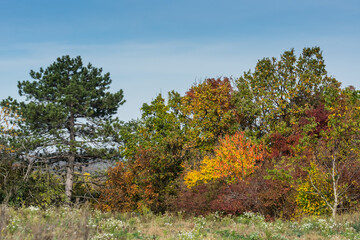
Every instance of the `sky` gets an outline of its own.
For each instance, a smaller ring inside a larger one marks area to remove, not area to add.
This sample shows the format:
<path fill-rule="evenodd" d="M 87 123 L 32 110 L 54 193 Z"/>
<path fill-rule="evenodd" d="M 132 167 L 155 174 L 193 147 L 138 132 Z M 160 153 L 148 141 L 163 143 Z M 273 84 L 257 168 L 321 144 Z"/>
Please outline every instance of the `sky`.
<path fill-rule="evenodd" d="M 72 57 L 81 56 L 84 63 L 91 63 L 105 72 L 109 72 L 112 79 L 111 92 L 123 89 L 126 103 L 120 107 L 117 116 L 122 120 L 126 121 L 140 117 L 142 104 L 150 102 L 160 93 L 166 96 L 169 91 L 174 90 L 184 94 L 195 82 L 199 82 L 207 78 L 228 77 L 238 78 L 246 71 L 254 68 L 258 60 L 267 57 L 279 57 L 285 51 L 293 48 L 298 56 L 304 47 L 318 46 L 322 49 L 328 73 L 343 83 L 344 87 L 351 85 L 360 90 L 360 78 L 357 72 L 360 68 L 360 1 L 356 0 L 221 0 L 73 0 L 52 1 L 45 0 L 0 0 L 0 100 L 10 96 L 19 100 L 17 81 L 31 80 L 29 74 L 30 70 L 38 71 L 40 67 L 45 68 L 54 62 L 58 56 L 68 55 Z"/>

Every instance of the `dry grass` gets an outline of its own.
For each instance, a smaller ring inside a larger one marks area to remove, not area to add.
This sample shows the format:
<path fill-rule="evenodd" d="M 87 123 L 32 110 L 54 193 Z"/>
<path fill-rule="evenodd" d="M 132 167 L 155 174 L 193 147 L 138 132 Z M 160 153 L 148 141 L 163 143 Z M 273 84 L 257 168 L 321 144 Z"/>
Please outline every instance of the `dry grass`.
<path fill-rule="evenodd" d="M 95 239 L 192 239 L 307 239 L 360 239 L 360 213 L 349 214 L 340 216 L 337 223 L 325 218 L 306 218 L 297 222 L 288 222 L 282 221 L 266 222 L 263 217 L 252 213 L 247 213 L 241 216 L 229 216 L 221 217 L 217 214 L 210 215 L 203 217 L 186 217 L 181 214 L 169 214 L 157 215 L 150 212 L 144 214 L 132 213 L 105 213 L 87 208 L 53 208 L 45 210 L 41 210 L 34 207 L 15 209 L 1 205 L 0 216 L 0 239 L 46 239 Z"/>

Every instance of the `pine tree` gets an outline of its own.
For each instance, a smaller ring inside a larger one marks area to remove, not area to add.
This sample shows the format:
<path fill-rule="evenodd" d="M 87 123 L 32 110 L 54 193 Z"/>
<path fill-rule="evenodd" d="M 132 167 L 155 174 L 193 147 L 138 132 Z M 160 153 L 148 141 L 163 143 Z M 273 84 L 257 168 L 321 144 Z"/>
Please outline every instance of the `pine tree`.
<path fill-rule="evenodd" d="M 122 90 L 112 94 L 108 90 L 112 81 L 109 73 L 103 74 L 101 68 L 93 67 L 90 63 L 84 67 L 81 57 L 71 58 L 67 56 L 63 56 L 45 69 L 40 68 L 39 72 L 30 71 L 30 75 L 33 81 L 18 82 L 19 96 L 27 97 L 25 101 L 19 102 L 10 98 L 3 101 L 2 105 L 8 104 L 13 107 L 18 109 L 24 119 L 30 138 L 35 139 L 30 150 L 36 161 L 51 164 L 60 161 L 66 161 L 65 193 L 69 202 L 71 200 L 75 164 L 81 164 L 87 164 L 90 160 L 105 154 L 105 151 L 99 151 L 106 149 L 103 136 L 98 134 L 100 127 L 105 122 L 109 122 L 111 118 L 117 111 L 118 107 L 124 103 Z"/>

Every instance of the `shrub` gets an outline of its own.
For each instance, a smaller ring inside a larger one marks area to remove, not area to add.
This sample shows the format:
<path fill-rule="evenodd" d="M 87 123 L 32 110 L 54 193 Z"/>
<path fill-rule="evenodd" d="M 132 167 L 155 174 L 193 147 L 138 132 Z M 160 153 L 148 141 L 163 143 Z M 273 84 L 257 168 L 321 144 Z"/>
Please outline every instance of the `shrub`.
<path fill-rule="evenodd" d="M 59 205 L 63 203 L 65 199 L 65 195 L 61 179 L 56 175 L 50 172 L 46 172 L 38 170 L 32 172 L 27 180 L 22 181 L 19 188 L 17 192 L 13 197 L 11 203 L 17 206 L 21 205 L 30 206 L 35 206 L 43 208 L 46 208 L 53 205 Z"/>

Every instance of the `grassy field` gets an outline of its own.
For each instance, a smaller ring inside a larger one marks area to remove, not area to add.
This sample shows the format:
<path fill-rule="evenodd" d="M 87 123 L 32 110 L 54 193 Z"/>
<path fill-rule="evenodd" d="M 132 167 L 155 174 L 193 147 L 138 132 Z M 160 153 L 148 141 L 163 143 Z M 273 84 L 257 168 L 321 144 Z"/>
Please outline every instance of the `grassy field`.
<path fill-rule="evenodd" d="M 340 216 L 336 223 L 330 219 L 324 218 L 305 218 L 300 221 L 289 222 L 283 221 L 266 222 L 262 216 L 250 213 L 239 216 L 230 216 L 220 217 L 218 213 L 202 217 L 185 217 L 182 213 L 157 215 L 150 212 L 142 214 L 132 213 L 103 213 L 99 211 L 85 208 L 69 208 L 65 207 L 43 210 L 33 207 L 16 209 L 1 205 L 0 220 L 0 239 L 17 239 L 21 240 L 30 239 L 44 240 L 49 239 L 130 239 L 254 239 L 360 239 L 360 214 L 344 215 Z"/>

